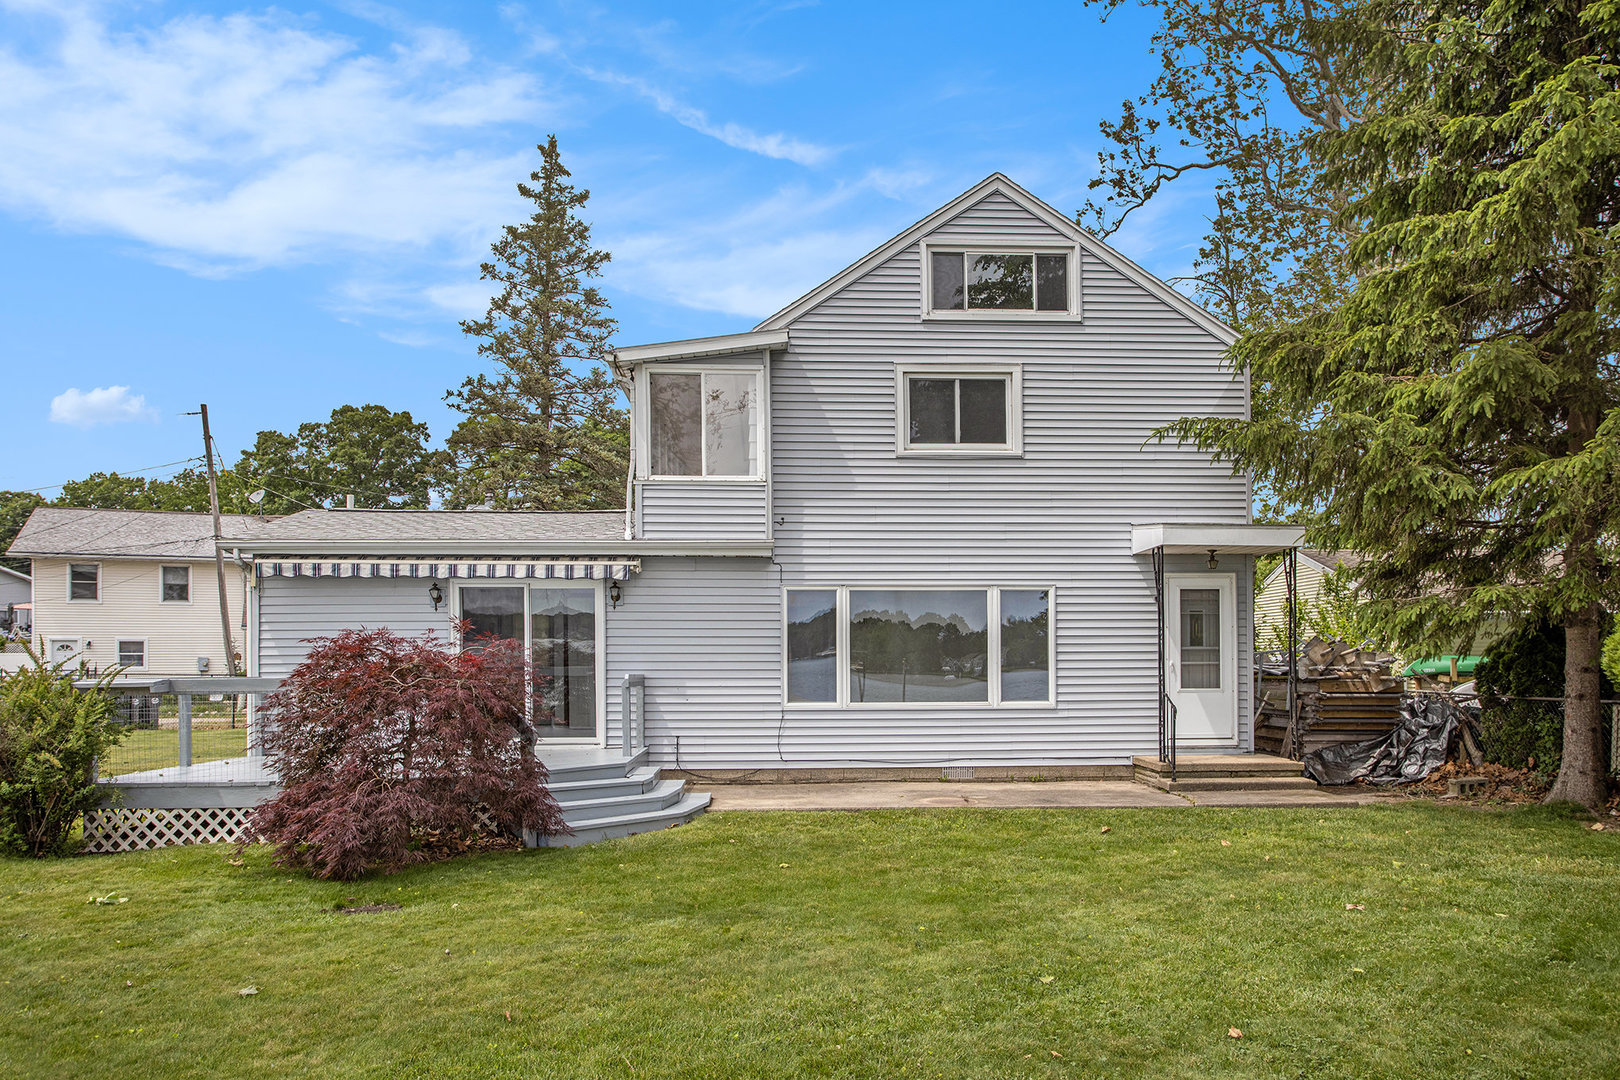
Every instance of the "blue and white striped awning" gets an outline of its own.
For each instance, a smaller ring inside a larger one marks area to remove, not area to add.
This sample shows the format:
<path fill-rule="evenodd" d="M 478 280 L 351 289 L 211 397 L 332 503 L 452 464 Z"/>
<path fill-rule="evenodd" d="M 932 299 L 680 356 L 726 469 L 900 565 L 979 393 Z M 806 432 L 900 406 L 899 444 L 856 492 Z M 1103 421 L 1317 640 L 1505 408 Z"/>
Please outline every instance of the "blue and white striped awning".
<path fill-rule="evenodd" d="M 257 577 L 329 578 L 499 579 L 625 580 L 640 569 L 640 560 L 540 559 L 406 561 L 350 558 L 343 560 L 303 561 L 263 560 L 255 562 Z"/>

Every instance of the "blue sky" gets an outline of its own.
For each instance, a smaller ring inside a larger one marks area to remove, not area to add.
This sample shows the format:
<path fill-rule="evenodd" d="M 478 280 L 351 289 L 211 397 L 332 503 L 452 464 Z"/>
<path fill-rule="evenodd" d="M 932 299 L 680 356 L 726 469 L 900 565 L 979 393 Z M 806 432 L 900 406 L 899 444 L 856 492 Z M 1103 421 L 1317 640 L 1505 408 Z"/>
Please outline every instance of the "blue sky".
<path fill-rule="evenodd" d="M 577 183 L 589 188 L 595 239 L 615 256 L 603 279 L 623 345 L 743 330 L 993 171 L 1003 171 L 1067 214 L 1079 209 L 1096 169 L 1097 124 L 1152 81 L 1151 14 L 1125 6 L 1106 21 L 1079 3 L 543 3 L 289 3 L 283 6 L 0 0 L 0 345 L 8 452 L 0 453 L 0 489 L 42 489 L 96 470 L 138 470 L 198 454 L 195 403 L 205 400 L 228 459 L 265 427 L 287 430 L 348 403 L 408 409 L 441 439 L 457 419 L 441 400 L 478 362 L 456 323 L 485 306 L 476 268 L 500 226 L 525 215 L 513 185 L 535 166 L 534 144 L 555 131 Z M 1202 193 L 1188 188 L 1135 218 L 1112 242 L 1162 277 L 1186 272 L 1205 222 Z"/>

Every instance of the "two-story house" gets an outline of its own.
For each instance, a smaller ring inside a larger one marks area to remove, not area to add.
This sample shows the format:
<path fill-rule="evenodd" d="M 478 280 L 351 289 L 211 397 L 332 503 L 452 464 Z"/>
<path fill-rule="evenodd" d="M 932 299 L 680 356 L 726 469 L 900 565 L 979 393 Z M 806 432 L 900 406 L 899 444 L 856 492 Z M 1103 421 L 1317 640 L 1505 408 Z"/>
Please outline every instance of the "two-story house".
<path fill-rule="evenodd" d="M 225 546 L 256 565 L 249 610 L 250 674 L 282 677 L 300 661 L 309 638 L 364 624 L 450 636 L 454 620 L 529 644 L 546 742 L 612 748 L 627 675 L 644 685 L 646 738 L 654 765 L 708 775 L 787 776 L 865 770 L 872 775 L 1083 775 L 1114 771 L 1154 748 L 1170 715 L 1176 744 L 1191 751 L 1252 748 L 1252 578 L 1255 555 L 1297 545 L 1300 529 L 1251 525 L 1249 480 L 1197 451 L 1151 435 L 1181 415 L 1245 416 L 1249 387 L 1222 360 L 1234 334 L 1217 319 L 997 173 L 744 334 L 618 349 L 610 359 L 632 405 L 633 472 L 624 513 L 306 511 L 267 524 L 259 536 Z"/>
<path fill-rule="evenodd" d="M 116 666 L 137 677 L 219 675 L 227 672 L 212 517 L 205 513 L 42 507 L 35 509 L 8 549 L 9 556 L 30 558 L 32 566 L 33 642 L 48 661 L 81 661 L 89 670 L 104 671 Z M 227 564 L 226 597 L 234 647 L 241 655 L 245 641 L 244 606 L 250 580 L 244 564 Z M 252 516 L 223 515 L 221 532 L 229 538 L 244 538 L 266 523 Z"/>

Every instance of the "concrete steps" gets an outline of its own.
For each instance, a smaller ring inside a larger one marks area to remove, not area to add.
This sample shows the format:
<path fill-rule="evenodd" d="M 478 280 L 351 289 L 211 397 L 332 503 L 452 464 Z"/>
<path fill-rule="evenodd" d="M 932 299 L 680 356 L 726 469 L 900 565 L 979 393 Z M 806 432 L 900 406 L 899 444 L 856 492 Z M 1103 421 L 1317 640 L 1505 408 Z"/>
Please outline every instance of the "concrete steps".
<path fill-rule="evenodd" d="M 1133 757 L 1133 777 L 1138 782 L 1168 792 L 1229 791 L 1279 792 L 1316 790 L 1319 785 L 1304 776 L 1301 763 L 1270 754 L 1179 754 L 1173 780 L 1169 765 L 1152 756 Z"/>
<path fill-rule="evenodd" d="M 549 772 L 548 787 L 573 833 L 566 835 L 538 838 L 538 846 L 567 847 L 628 836 L 688 823 L 709 807 L 710 795 L 686 792 L 685 780 L 663 779 L 659 770 L 647 764 L 648 752 L 644 749 L 625 758 L 613 751 L 541 753 Z"/>

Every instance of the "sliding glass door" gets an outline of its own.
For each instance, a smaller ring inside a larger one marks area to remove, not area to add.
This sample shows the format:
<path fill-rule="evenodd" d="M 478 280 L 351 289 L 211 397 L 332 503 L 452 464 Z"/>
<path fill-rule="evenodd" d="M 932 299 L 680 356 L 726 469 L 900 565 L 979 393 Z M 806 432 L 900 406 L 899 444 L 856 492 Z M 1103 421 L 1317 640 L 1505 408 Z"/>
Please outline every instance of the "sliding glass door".
<path fill-rule="evenodd" d="M 475 649 L 477 639 L 495 637 L 523 642 L 530 660 L 530 709 L 537 734 L 541 739 L 597 740 L 601 732 L 600 590 L 594 585 L 549 584 L 532 586 L 462 586 L 458 591 L 460 616 L 469 623 L 464 642 Z"/>

